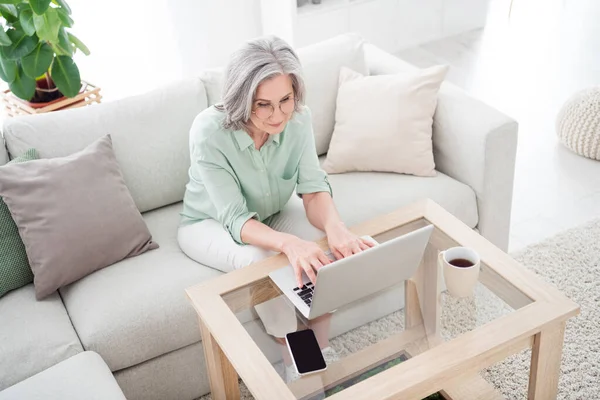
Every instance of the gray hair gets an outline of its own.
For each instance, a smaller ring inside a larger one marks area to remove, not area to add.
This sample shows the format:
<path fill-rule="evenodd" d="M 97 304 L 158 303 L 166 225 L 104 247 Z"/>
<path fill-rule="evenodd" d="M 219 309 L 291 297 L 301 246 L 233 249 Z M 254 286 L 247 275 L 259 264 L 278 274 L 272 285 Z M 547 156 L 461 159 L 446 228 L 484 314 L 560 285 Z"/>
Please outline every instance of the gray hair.
<path fill-rule="evenodd" d="M 298 57 L 290 45 L 280 38 L 272 35 L 251 40 L 246 43 L 232 55 L 226 71 L 226 75 L 223 90 L 222 103 L 216 107 L 225 112 L 226 116 L 223 126 L 227 129 L 241 130 L 245 128 L 247 122 L 250 118 L 255 94 L 260 83 L 279 75 L 287 74 L 291 77 L 294 94 L 296 101 L 295 111 L 299 111 L 300 107 L 304 104 L 305 88 L 302 73 L 302 68 Z"/>

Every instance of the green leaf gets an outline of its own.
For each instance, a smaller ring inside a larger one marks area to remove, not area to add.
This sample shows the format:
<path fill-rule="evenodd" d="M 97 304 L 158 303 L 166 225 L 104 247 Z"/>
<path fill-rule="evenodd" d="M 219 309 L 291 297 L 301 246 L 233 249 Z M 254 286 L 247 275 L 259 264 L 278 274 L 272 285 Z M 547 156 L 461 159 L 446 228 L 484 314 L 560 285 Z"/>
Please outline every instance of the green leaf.
<path fill-rule="evenodd" d="M 12 4 L 0 4 L 0 15 L 5 18 L 8 23 L 12 23 L 18 20 L 18 12 L 16 6 Z"/>
<path fill-rule="evenodd" d="M 84 54 L 88 57 L 90 55 L 90 51 L 88 47 L 79 39 L 74 35 L 72 33 L 68 33 L 68 37 L 71 43 L 73 43 L 76 47 L 78 49 Z"/>
<path fill-rule="evenodd" d="M 29 36 L 24 33 L 22 29 L 12 29 L 7 32 L 7 34 L 12 42 L 12 44 L 3 48 L 5 57 L 12 60 L 17 60 L 25 56 L 35 49 L 39 41 L 38 37 L 34 34 L 33 36 Z"/>
<path fill-rule="evenodd" d="M 31 10 L 31 8 L 29 4 L 27 3 L 20 3 L 16 4 L 16 7 L 19 13 L 20 13 L 26 10 Z"/>
<path fill-rule="evenodd" d="M 67 3 L 66 0 L 52 0 L 52 3 L 59 6 L 66 11 L 69 16 L 72 12 L 71 9 Z"/>
<path fill-rule="evenodd" d="M 58 41 L 49 43 L 56 55 L 60 55 L 72 57 L 74 51 L 72 43 L 71 43 L 67 34 L 64 28 L 59 29 Z"/>
<path fill-rule="evenodd" d="M 0 45 L 5 46 L 10 46 L 12 43 L 11 39 L 9 37 L 5 31 L 0 26 Z"/>
<path fill-rule="evenodd" d="M 22 58 L 22 66 L 25 73 L 32 78 L 36 79 L 38 77 L 48 71 L 53 59 L 54 53 L 51 47 L 46 42 L 40 42 L 33 52 Z"/>
<path fill-rule="evenodd" d="M 10 90 L 18 97 L 24 100 L 28 101 L 33 98 L 35 94 L 36 84 L 34 79 L 26 75 L 21 67 L 18 67 L 15 79 L 9 85 Z"/>
<path fill-rule="evenodd" d="M 29 0 L 29 3 L 32 9 L 37 15 L 41 15 L 45 13 L 49 8 L 49 7 L 51 0 Z"/>
<path fill-rule="evenodd" d="M 33 19 L 35 27 L 38 37 L 42 40 L 50 41 L 54 41 L 58 40 L 58 33 L 61 26 L 61 21 L 55 8 L 49 8 L 44 14 L 40 15 L 34 15 Z"/>
<path fill-rule="evenodd" d="M 22 2 L 22 0 L 0 0 L 0 4 L 17 4 Z"/>
<path fill-rule="evenodd" d="M 67 56 L 71 57 L 73 56 L 73 52 L 69 53 L 69 48 L 67 47 L 66 49 L 58 44 L 54 43 L 50 43 L 50 45 L 52 49 L 56 55 Z"/>
<path fill-rule="evenodd" d="M 74 97 L 79 93 L 81 86 L 81 80 L 79 70 L 77 66 L 74 62 L 71 57 L 65 56 L 56 56 L 52 65 L 51 76 L 55 84 L 64 95 L 68 97 Z"/>
<path fill-rule="evenodd" d="M 4 82 L 10 83 L 14 81 L 16 77 L 18 65 L 16 61 L 7 59 L 0 53 L 0 77 Z"/>
<path fill-rule="evenodd" d="M 36 31 L 33 18 L 33 11 L 29 9 L 30 10 L 26 10 L 22 11 L 19 18 L 21 26 L 23 30 L 28 36 L 32 36 Z"/>
<path fill-rule="evenodd" d="M 56 11 L 61 21 L 64 26 L 70 28 L 73 26 L 74 22 L 73 20 L 66 11 L 62 8 L 56 8 Z"/>

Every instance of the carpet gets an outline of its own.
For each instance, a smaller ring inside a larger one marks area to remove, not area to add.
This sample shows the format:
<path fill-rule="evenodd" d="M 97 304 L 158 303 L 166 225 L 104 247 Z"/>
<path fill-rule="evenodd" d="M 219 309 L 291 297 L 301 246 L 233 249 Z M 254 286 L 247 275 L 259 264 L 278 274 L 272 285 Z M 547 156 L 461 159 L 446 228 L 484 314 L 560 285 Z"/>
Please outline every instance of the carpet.
<path fill-rule="evenodd" d="M 560 377 L 558 399 L 581 400 L 596 399 L 600 398 L 600 220 L 595 220 L 584 225 L 571 229 L 512 254 L 515 259 L 538 275 L 544 280 L 554 285 L 568 297 L 580 305 L 581 313 L 567 322 Z M 507 399 L 526 399 L 530 357 L 530 351 L 525 351 L 506 360 L 483 372 L 483 376 L 500 390 Z"/>
<path fill-rule="evenodd" d="M 578 227 L 574 228 L 512 254 L 515 259 L 545 280 L 559 288 L 565 295 L 580 304 L 581 314 L 567 322 L 561 369 L 558 400 L 600 399 L 600 219 Z M 476 288 L 474 299 L 455 299 L 443 293 L 442 324 L 446 328 L 442 334 L 447 338 L 458 335 L 466 330 L 471 330 L 510 311 L 509 307 L 498 299 L 481 285 Z M 526 399 L 530 364 L 531 350 L 526 350 L 503 361 L 481 372 L 482 376 L 491 383 L 508 399 Z M 402 310 L 332 339 L 331 345 L 342 358 L 402 330 L 404 318 Z M 242 382 L 240 386 L 243 400 L 254 399 Z M 209 394 L 199 400 L 211 400 Z"/>

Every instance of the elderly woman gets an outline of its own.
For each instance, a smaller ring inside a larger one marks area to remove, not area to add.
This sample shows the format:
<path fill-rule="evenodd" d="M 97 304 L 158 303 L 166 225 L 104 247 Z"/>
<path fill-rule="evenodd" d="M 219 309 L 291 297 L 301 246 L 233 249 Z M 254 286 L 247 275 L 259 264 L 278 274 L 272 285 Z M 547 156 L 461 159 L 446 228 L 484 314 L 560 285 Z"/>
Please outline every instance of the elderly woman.
<path fill-rule="evenodd" d="M 225 272 L 244 267 L 277 252 L 284 252 L 294 269 L 299 286 L 302 286 L 302 270 L 315 284 L 317 270 L 330 261 L 323 251 L 313 242 L 270 228 L 274 216 L 282 210 L 294 191 L 302 198 L 307 217 L 311 224 L 326 233 L 330 249 L 338 260 L 373 246 L 349 231 L 341 220 L 332 200 L 332 192 L 326 174 L 320 167 L 315 148 L 310 110 L 304 105 L 305 91 L 300 63 L 296 54 L 288 44 L 276 37 L 265 37 L 248 42 L 233 55 L 226 72 L 222 103 L 208 108 L 199 114 L 195 120 L 190 133 L 191 164 L 178 238 L 181 249 L 191 258 L 202 264 Z M 325 316 L 311 322 L 326 358 L 335 357 L 328 345 L 329 316 Z M 284 351 L 287 378 L 293 380 L 288 353 Z"/>
<path fill-rule="evenodd" d="M 190 134 L 191 166 L 189 172 L 190 179 L 184 196 L 183 219 L 178 235 L 179 246 L 189 257 L 207 266 L 226 272 L 243 267 L 277 252 L 285 253 L 293 267 L 300 286 L 302 270 L 315 283 L 318 269 L 330 262 L 327 256 L 315 243 L 290 234 L 276 231 L 269 226 L 276 214 L 282 210 L 294 191 L 302 198 L 307 217 L 311 224 L 326 233 L 330 248 L 337 259 L 362 251 L 372 245 L 349 231 L 341 220 L 332 200 L 332 192 L 325 172 L 320 168 L 315 148 L 310 110 L 304 105 L 305 91 L 300 62 L 294 50 L 283 40 L 271 36 L 250 41 L 233 54 L 226 72 L 222 103 L 208 108 L 199 114 L 193 124 Z"/>

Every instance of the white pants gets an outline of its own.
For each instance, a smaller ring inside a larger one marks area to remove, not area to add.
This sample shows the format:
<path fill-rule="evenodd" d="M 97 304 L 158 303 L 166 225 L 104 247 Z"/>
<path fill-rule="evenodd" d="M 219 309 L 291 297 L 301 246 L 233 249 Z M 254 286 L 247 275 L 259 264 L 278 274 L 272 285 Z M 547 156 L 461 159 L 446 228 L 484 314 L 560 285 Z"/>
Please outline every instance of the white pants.
<path fill-rule="evenodd" d="M 238 269 L 276 254 L 275 252 L 265 250 L 253 245 L 240 245 L 233 240 L 230 235 L 220 223 L 212 219 L 207 219 L 203 221 L 180 227 L 178 231 L 178 240 L 181 250 L 190 258 L 206 266 L 217 269 L 224 272 L 228 272 Z"/>

